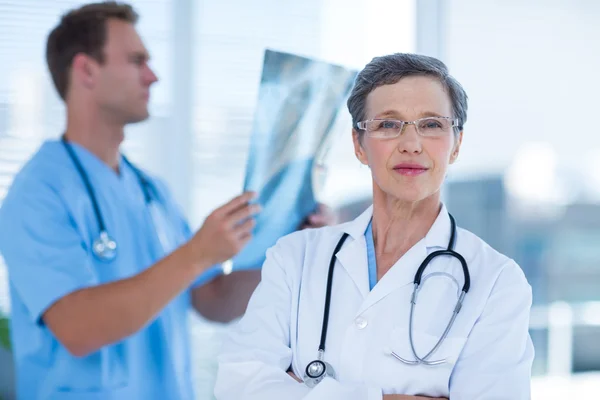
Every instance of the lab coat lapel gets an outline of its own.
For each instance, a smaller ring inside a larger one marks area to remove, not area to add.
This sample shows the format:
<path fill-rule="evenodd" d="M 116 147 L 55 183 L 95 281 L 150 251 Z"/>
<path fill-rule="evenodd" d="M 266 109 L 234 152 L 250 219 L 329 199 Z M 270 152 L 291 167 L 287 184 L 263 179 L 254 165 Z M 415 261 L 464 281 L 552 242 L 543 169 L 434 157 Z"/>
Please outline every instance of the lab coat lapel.
<path fill-rule="evenodd" d="M 412 285 L 417 270 L 430 251 L 446 248 L 448 239 L 450 235 L 450 222 L 446 208 L 443 204 L 436 220 L 427 235 L 404 254 L 381 279 L 370 292 L 369 289 L 368 264 L 364 234 L 367 226 L 372 217 L 373 210 L 371 205 L 366 211 L 353 221 L 340 225 L 341 230 L 349 234 L 347 241 L 336 257 L 344 269 L 354 282 L 363 297 L 364 301 L 357 315 L 365 311 L 390 294 L 408 285 Z"/>
<path fill-rule="evenodd" d="M 358 315 L 362 313 L 392 293 L 410 285 L 411 289 L 415 274 L 420 264 L 427 257 L 427 251 L 424 240 L 421 240 L 410 249 L 405 255 L 400 258 L 375 286 L 363 303 L 357 314 Z"/>
<path fill-rule="evenodd" d="M 340 231 L 349 235 L 342 249 L 338 252 L 337 259 L 345 271 L 354 282 L 363 299 L 369 294 L 368 262 L 366 248 L 366 243 L 364 235 L 369 222 L 372 216 L 372 205 L 362 213 L 362 214 L 352 221 L 339 225 Z"/>
<path fill-rule="evenodd" d="M 346 272 L 354 282 L 363 298 L 366 298 L 369 293 L 368 262 L 364 236 L 354 239 L 350 238 L 347 240 L 351 243 L 346 244 L 338 253 L 337 258 L 340 263 Z"/>

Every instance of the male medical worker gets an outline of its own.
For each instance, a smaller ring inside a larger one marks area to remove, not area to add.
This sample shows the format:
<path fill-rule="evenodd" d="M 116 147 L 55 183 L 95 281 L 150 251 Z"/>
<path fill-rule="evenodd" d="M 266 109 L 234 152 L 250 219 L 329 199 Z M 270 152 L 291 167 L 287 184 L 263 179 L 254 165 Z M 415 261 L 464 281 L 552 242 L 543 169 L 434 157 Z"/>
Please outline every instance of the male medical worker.
<path fill-rule="evenodd" d="M 143 399 L 193 399 L 187 317 L 191 305 L 209 319 L 227 321 L 242 314 L 259 279 L 259 272 L 237 272 L 202 285 L 213 266 L 234 256 L 249 240 L 258 206 L 250 204 L 252 193 L 244 193 L 210 214 L 199 231 L 192 235 L 165 185 L 133 166 L 118 150 L 124 138 L 124 126 L 147 119 L 150 86 L 158 80 L 148 65 L 149 55 L 134 27 L 138 16 L 129 5 L 107 2 L 87 5 L 66 14 L 47 39 L 47 63 L 57 91 L 66 104 L 67 116 L 66 130 L 60 140 L 46 142 L 18 174 L 0 210 L 0 248 L 8 268 L 12 309 L 12 337 L 19 399 Z M 311 219 L 317 226 L 323 222 L 321 215 Z"/>

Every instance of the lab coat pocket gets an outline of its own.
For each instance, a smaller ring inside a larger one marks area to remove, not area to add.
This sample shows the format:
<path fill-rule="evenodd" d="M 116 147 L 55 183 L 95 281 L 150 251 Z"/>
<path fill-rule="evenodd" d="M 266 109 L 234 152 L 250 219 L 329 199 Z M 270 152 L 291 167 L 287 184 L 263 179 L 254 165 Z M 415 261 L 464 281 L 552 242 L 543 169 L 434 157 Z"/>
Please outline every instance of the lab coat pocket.
<path fill-rule="evenodd" d="M 436 345 L 441 337 L 418 330 L 413 330 L 412 337 L 414 352 L 410 342 L 409 332 L 406 327 L 392 329 L 384 352 L 386 356 L 383 371 L 389 384 L 384 386 L 384 393 L 414 395 L 423 395 L 433 397 L 447 397 L 449 392 L 449 379 L 455 364 L 466 341 L 465 337 L 450 336 L 445 338 L 430 356 L 426 356 Z M 436 365 L 417 364 L 415 354 L 419 357 Z"/>

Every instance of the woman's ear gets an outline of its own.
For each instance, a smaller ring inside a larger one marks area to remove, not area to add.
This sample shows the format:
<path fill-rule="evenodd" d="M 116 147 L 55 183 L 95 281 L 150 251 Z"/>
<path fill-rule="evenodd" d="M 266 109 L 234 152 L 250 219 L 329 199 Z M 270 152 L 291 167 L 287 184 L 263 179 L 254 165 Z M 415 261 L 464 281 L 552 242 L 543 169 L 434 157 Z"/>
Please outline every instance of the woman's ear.
<path fill-rule="evenodd" d="M 368 160 L 361 142 L 361 134 L 354 129 L 352 131 L 353 142 L 354 146 L 355 154 L 357 158 L 362 164 L 367 165 L 368 165 Z"/>
<path fill-rule="evenodd" d="M 460 131 L 456 137 L 456 141 L 450 157 L 449 163 L 452 164 L 457 160 L 462 142 L 463 135 L 463 131 Z"/>

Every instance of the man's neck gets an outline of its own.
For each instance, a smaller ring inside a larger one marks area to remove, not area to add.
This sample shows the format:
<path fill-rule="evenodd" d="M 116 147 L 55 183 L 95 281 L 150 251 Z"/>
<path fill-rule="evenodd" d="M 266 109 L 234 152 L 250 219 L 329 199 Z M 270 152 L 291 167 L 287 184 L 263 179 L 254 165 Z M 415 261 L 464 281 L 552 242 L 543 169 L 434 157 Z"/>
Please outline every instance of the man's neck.
<path fill-rule="evenodd" d="M 77 118 L 69 114 L 65 135 L 65 139 L 69 142 L 75 143 L 85 148 L 118 173 L 119 161 L 119 148 L 124 138 L 124 128 L 122 124 L 108 123 L 105 121 L 100 121 L 100 118 Z"/>

